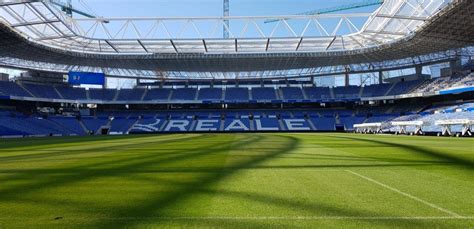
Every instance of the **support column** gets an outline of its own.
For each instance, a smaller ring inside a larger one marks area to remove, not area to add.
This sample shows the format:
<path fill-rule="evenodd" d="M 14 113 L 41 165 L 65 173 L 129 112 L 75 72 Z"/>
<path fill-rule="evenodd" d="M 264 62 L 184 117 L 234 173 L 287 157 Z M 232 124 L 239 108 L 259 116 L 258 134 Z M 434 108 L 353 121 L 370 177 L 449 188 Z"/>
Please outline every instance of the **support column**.
<path fill-rule="evenodd" d="M 345 85 L 346 87 L 349 86 L 350 83 L 349 78 L 349 74 L 346 70 L 345 77 Z"/>
<path fill-rule="evenodd" d="M 461 65 L 461 61 L 458 59 L 454 59 L 449 62 L 450 66 L 451 75 L 453 75 L 459 71 L 462 67 Z"/>
<path fill-rule="evenodd" d="M 379 84 L 383 84 L 383 72 L 381 71 L 378 72 Z"/>
<path fill-rule="evenodd" d="M 417 65 L 416 67 L 415 65 L 416 77 L 418 80 L 422 79 L 422 72 L 423 66 L 421 65 Z"/>

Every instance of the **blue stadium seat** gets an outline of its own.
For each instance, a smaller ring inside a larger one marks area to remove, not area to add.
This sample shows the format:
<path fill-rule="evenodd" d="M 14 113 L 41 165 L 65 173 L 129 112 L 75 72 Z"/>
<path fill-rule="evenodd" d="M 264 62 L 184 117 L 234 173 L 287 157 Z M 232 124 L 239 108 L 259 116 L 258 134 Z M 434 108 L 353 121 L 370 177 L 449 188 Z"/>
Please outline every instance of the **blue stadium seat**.
<path fill-rule="evenodd" d="M 347 116 L 345 117 L 340 117 L 341 124 L 343 124 L 344 125 L 346 130 L 354 130 L 354 124 L 360 124 L 364 122 L 366 118 L 367 117 L 357 116 Z"/>
<path fill-rule="evenodd" d="M 84 117 L 83 116 L 82 121 L 88 131 L 95 133 L 103 126 L 105 126 L 109 121 L 109 119 L 105 117 L 96 118 L 92 117 Z"/>
<path fill-rule="evenodd" d="M 90 89 L 89 92 L 90 98 L 93 100 L 100 100 L 109 101 L 113 101 L 117 92 L 117 90 L 109 89 Z"/>
<path fill-rule="evenodd" d="M 131 128 L 130 132 L 133 133 L 143 133 L 158 132 L 163 124 L 165 120 L 163 119 L 157 118 L 153 118 L 147 117 L 149 118 L 144 118 L 140 120 Z"/>
<path fill-rule="evenodd" d="M 51 86 L 38 85 L 32 84 L 23 84 L 24 87 L 36 97 L 39 98 L 58 99 L 60 99 L 60 95 L 56 92 L 55 88 Z"/>
<path fill-rule="evenodd" d="M 227 132 L 240 132 L 249 131 L 251 130 L 250 121 L 249 119 L 245 118 L 235 119 L 231 118 L 227 118 L 224 123 L 224 131 Z"/>
<path fill-rule="evenodd" d="M 277 99 L 276 95 L 275 90 L 274 88 L 264 87 L 259 87 L 255 88 L 252 88 L 252 99 L 255 100 L 275 100 Z"/>
<path fill-rule="evenodd" d="M 130 128 L 131 130 L 133 123 L 134 125 L 137 121 L 137 119 L 132 119 L 120 117 L 117 118 L 114 118 L 111 123 L 111 125 L 110 132 L 125 133 L 127 133 Z"/>
<path fill-rule="evenodd" d="M 283 95 L 283 99 L 290 100 L 301 100 L 305 99 L 302 91 L 301 88 L 295 87 L 282 87 L 281 90 Z"/>
<path fill-rule="evenodd" d="M 82 135 L 86 134 L 84 130 L 75 117 L 68 117 L 56 116 L 55 116 L 47 118 L 49 119 L 53 122 L 57 123 L 62 128 L 66 130 L 67 130 L 68 133 L 70 133 L 78 135 Z"/>
<path fill-rule="evenodd" d="M 305 87 L 307 88 L 303 88 L 307 97 L 307 99 L 329 99 L 331 98 L 330 91 L 329 87 Z"/>
<path fill-rule="evenodd" d="M 193 130 L 199 132 L 205 132 L 216 131 L 220 131 L 221 124 L 221 120 L 219 119 L 213 119 L 203 118 L 205 119 L 200 119 L 196 121 L 196 125 Z"/>
<path fill-rule="evenodd" d="M 335 118 L 329 117 L 321 117 L 319 118 L 311 118 L 311 120 L 315 127 L 317 131 L 334 131 L 336 123 Z"/>
<path fill-rule="evenodd" d="M 176 89 L 173 91 L 172 100 L 195 100 L 197 89 L 195 88 L 178 88 L 180 89 Z"/>
<path fill-rule="evenodd" d="M 380 85 L 375 85 L 365 86 L 363 90 L 363 97 L 375 97 L 384 96 L 393 85 L 394 84 L 382 84 Z"/>
<path fill-rule="evenodd" d="M 281 130 L 280 124 L 278 119 L 276 118 L 259 118 L 254 120 L 256 130 L 263 131 L 276 131 Z"/>
<path fill-rule="evenodd" d="M 199 91 L 198 100 L 215 100 L 219 101 L 222 100 L 222 94 L 223 92 L 221 88 L 201 88 Z"/>
<path fill-rule="evenodd" d="M 0 96 L 12 96 L 27 97 L 31 97 L 31 95 L 18 85 L 16 83 L 10 82 L 0 81 Z"/>
<path fill-rule="evenodd" d="M 121 89 L 120 91 L 119 89 L 119 94 L 117 98 L 117 101 L 141 101 L 141 99 L 146 90 L 142 89 Z"/>
<path fill-rule="evenodd" d="M 225 100 L 228 101 L 248 101 L 249 99 L 249 92 L 248 88 L 227 88 L 225 94 Z"/>
<path fill-rule="evenodd" d="M 389 93 L 388 95 L 397 95 L 406 94 L 408 93 L 417 86 L 423 82 L 424 81 L 417 80 L 413 80 L 415 81 L 409 81 L 401 82 L 397 83 L 394 87 Z"/>
<path fill-rule="evenodd" d="M 168 100 L 171 92 L 171 89 L 165 89 L 161 88 L 159 89 L 149 89 L 144 99 L 144 101 L 161 100 Z"/>
<path fill-rule="evenodd" d="M 80 88 L 64 87 L 56 87 L 57 91 L 61 94 L 64 99 L 73 100 L 87 100 L 87 96 L 86 91 L 84 88 Z"/>
<path fill-rule="evenodd" d="M 372 123 L 387 122 L 392 120 L 396 118 L 398 116 L 390 115 L 378 115 L 370 117 L 364 122 L 367 123 Z"/>
<path fill-rule="evenodd" d="M 361 88 L 357 86 L 347 86 L 345 87 L 338 87 L 334 88 L 334 92 L 336 100 L 337 99 L 350 99 L 359 98 L 359 95 Z"/>

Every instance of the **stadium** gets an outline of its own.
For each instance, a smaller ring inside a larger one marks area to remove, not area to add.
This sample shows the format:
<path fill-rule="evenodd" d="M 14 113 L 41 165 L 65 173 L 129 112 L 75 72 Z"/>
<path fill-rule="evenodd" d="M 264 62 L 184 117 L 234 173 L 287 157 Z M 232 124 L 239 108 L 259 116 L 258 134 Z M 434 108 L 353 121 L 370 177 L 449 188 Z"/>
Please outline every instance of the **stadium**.
<path fill-rule="evenodd" d="M 0 0 L 0 228 L 261 228 L 472 228 L 474 224 L 474 142 L 472 130 L 474 122 L 474 0 L 305 0 L 245 1 L 241 0 L 177 1 Z"/>

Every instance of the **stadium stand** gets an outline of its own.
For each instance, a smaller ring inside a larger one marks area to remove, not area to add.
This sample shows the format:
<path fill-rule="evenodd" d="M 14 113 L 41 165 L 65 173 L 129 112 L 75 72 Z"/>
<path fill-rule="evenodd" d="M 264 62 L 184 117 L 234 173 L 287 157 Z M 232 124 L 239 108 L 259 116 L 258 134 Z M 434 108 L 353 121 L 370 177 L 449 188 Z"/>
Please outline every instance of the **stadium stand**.
<path fill-rule="evenodd" d="M 334 88 L 334 92 L 337 99 L 351 99 L 360 98 L 359 94 L 360 92 L 361 88 L 357 86 L 348 86 L 346 87 L 338 87 Z"/>
<path fill-rule="evenodd" d="M 40 98 L 59 99 L 61 99 L 60 95 L 59 95 L 53 87 L 49 86 L 40 85 L 30 84 L 23 84 L 23 87 L 28 91 L 32 93 L 35 97 Z"/>
<path fill-rule="evenodd" d="M 89 133 L 97 133 L 101 127 L 105 126 L 109 123 L 109 119 L 104 117 L 98 117 L 100 118 L 92 117 L 83 117 L 81 120 L 83 123 L 86 129 Z"/>
<path fill-rule="evenodd" d="M 118 101 L 141 101 L 145 91 L 144 89 L 123 89 L 118 91 L 119 94 L 117 98 Z"/>
<path fill-rule="evenodd" d="M 74 100 L 87 100 L 87 94 L 85 89 L 84 88 L 80 88 L 62 87 L 56 87 L 56 89 L 60 94 L 63 99 Z"/>
<path fill-rule="evenodd" d="M 32 96 L 17 84 L 12 82 L 10 82 L 0 81 L 0 95 L 3 96 L 13 96 L 26 97 L 30 97 Z"/>
<path fill-rule="evenodd" d="M 331 99 L 330 88 L 328 87 L 306 87 L 308 88 L 304 88 L 305 94 L 306 94 L 308 99 Z"/>
<path fill-rule="evenodd" d="M 218 100 L 218 101 L 222 100 L 223 94 L 222 96 L 223 90 L 219 88 L 201 88 L 199 91 L 198 101 L 199 100 Z"/>
<path fill-rule="evenodd" d="M 237 102 L 248 101 L 249 99 L 249 92 L 248 88 L 236 88 L 230 87 L 232 88 L 227 88 L 225 91 L 225 101 L 233 102 Z"/>
<path fill-rule="evenodd" d="M 168 100 L 170 96 L 171 92 L 171 89 L 149 89 L 147 92 L 145 97 L 144 98 L 145 101 L 162 100 Z"/>
<path fill-rule="evenodd" d="M 276 94 L 276 92 L 274 88 L 264 87 L 260 87 L 256 88 L 252 88 L 251 92 L 252 94 L 252 99 L 255 100 L 275 100 L 277 99 Z"/>
<path fill-rule="evenodd" d="M 116 97 L 118 91 L 117 90 L 109 89 L 90 89 L 89 91 L 90 99 L 95 100 L 112 101 L 115 99 L 115 95 Z"/>
<path fill-rule="evenodd" d="M 172 99 L 175 100 L 195 100 L 196 98 L 197 89 L 193 88 L 181 88 L 173 90 Z"/>
<path fill-rule="evenodd" d="M 394 85 L 390 84 L 380 84 L 378 85 L 372 85 L 364 87 L 362 97 L 374 97 L 385 96 L 390 89 Z"/>
<path fill-rule="evenodd" d="M 283 97 L 283 99 L 288 100 L 303 100 L 305 99 L 302 91 L 301 88 L 293 87 L 283 87 L 279 89 L 281 90 Z"/>

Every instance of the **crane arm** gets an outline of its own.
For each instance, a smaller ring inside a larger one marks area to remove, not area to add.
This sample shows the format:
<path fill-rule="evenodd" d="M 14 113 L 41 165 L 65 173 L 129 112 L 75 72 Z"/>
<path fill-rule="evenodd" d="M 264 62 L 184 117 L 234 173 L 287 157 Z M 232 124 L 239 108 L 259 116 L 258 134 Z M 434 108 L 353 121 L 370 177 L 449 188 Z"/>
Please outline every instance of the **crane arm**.
<path fill-rule="evenodd" d="M 364 0 L 366 1 L 345 5 L 344 5 L 336 7 L 327 8 L 316 10 L 309 11 L 301 13 L 295 14 L 298 15 L 314 15 L 325 14 L 343 11 L 349 10 L 366 7 L 383 4 L 384 0 Z M 270 19 L 272 20 L 267 20 L 263 23 L 268 23 L 277 22 L 281 20 L 282 19 Z"/>

